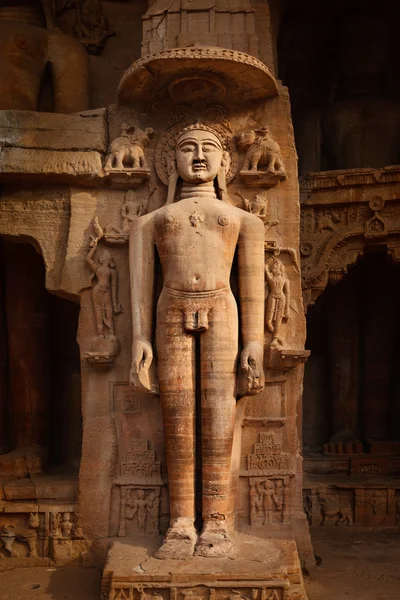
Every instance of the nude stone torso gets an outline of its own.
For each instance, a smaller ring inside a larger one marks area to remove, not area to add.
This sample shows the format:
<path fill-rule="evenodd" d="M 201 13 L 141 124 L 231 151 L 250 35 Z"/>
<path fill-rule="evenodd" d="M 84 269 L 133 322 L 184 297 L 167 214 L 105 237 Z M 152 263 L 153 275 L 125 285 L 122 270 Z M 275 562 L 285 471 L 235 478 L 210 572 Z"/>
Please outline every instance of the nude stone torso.
<path fill-rule="evenodd" d="M 154 215 L 154 226 L 155 242 L 161 262 L 164 281 L 164 285 L 175 290 L 198 292 L 216 290 L 228 287 L 235 250 L 238 240 L 242 218 L 257 218 L 216 199 L 193 198 L 181 200 L 170 206 L 161 208 Z"/>
<path fill-rule="evenodd" d="M 100 288 L 101 290 L 106 291 L 109 289 L 111 282 L 111 270 L 108 266 L 104 265 L 99 265 L 96 271 L 97 282 L 96 287 Z"/>
<path fill-rule="evenodd" d="M 284 287 L 287 281 L 286 277 L 280 276 L 271 277 L 268 279 L 268 283 L 270 287 L 270 292 L 272 297 L 277 298 L 282 298 L 284 294 Z"/>

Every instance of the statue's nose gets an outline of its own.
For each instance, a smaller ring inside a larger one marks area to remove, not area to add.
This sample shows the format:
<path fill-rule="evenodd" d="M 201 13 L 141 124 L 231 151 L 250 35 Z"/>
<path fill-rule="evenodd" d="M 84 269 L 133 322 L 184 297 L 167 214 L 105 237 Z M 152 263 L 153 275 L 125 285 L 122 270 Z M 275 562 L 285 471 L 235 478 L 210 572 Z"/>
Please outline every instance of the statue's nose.
<path fill-rule="evenodd" d="M 197 145 L 195 151 L 195 153 L 194 158 L 197 160 L 205 160 L 205 159 L 202 146 L 201 145 Z"/>

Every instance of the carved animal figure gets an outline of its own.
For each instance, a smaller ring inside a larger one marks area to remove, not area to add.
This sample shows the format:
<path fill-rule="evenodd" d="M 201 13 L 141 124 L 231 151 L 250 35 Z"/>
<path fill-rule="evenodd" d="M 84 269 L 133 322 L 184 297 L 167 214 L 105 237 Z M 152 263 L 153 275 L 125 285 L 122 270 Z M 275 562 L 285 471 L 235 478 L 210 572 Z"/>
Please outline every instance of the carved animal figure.
<path fill-rule="evenodd" d="M 326 519 L 337 518 L 335 525 L 347 524 L 348 525 L 353 525 L 353 519 L 351 506 L 341 504 L 338 498 L 333 499 L 328 496 L 324 496 L 319 492 L 317 492 L 318 499 L 320 503 L 322 520 L 320 525 L 324 527 Z"/>
<path fill-rule="evenodd" d="M 37 557 L 36 541 L 37 537 L 37 528 L 40 526 L 39 513 L 30 513 L 27 527 L 10 525 L 4 525 L 3 530 L 0 535 L 0 539 L 4 544 L 5 549 L 11 557 L 18 557 L 18 554 L 13 547 L 15 540 L 19 540 L 28 544 L 29 548 L 29 557 Z"/>
<path fill-rule="evenodd" d="M 266 171 L 278 174 L 285 175 L 285 173 L 279 145 L 272 138 L 269 134 L 268 127 L 265 126 L 259 129 L 240 134 L 237 139 L 238 147 L 246 151 L 246 154 L 242 170 L 245 171 L 255 171 L 259 170 L 259 166 L 266 166 Z"/>
<path fill-rule="evenodd" d="M 149 142 L 154 133 L 153 128 L 146 128 L 144 131 L 134 126 L 123 124 L 120 136 L 115 139 L 111 142 L 105 166 L 105 170 L 115 170 L 136 169 L 138 170 L 143 169 L 148 170 L 148 165 L 144 153 L 144 148 Z"/>

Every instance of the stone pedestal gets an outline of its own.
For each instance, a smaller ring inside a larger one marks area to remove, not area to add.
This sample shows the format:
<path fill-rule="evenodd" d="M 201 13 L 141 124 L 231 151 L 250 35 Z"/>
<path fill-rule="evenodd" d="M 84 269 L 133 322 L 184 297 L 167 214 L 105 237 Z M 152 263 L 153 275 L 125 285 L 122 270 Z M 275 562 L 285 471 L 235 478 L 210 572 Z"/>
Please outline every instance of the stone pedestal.
<path fill-rule="evenodd" d="M 301 570 L 295 542 L 291 539 L 265 540 L 245 534 L 238 534 L 235 539 L 237 554 L 235 558 L 210 558 L 194 557 L 189 560 L 157 560 L 150 555 L 158 548 L 159 541 L 142 538 L 131 538 L 113 543 L 103 574 L 102 587 L 102 600 L 137 600 L 142 597 L 149 598 L 156 597 L 160 600 L 181 600 L 187 596 L 203 600 L 235 599 L 242 600 L 302 600 L 306 598 L 302 582 Z"/>

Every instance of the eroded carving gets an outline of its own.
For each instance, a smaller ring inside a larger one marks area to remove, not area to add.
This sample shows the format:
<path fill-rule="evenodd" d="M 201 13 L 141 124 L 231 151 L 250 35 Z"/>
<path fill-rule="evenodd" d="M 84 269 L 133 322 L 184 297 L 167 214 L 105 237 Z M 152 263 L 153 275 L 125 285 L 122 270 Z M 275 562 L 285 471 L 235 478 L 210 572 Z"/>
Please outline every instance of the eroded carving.
<path fill-rule="evenodd" d="M 237 135 L 237 143 L 239 148 L 246 151 L 244 162 L 240 174 L 243 180 L 249 185 L 267 186 L 269 187 L 275 185 L 286 178 L 286 173 L 283 164 L 280 148 L 277 142 L 271 137 L 267 125 L 258 129 Z M 264 171 L 260 167 L 265 167 Z"/>
<path fill-rule="evenodd" d="M 29 552 L 28 556 L 32 557 L 36 557 L 38 556 L 36 543 L 38 535 L 38 529 L 40 525 L 39 513 L 30 513 L 26 526 L 11 525 L 4 525 L 0 536 L 0 540 L 3 542 L 4 548 L 10 557 L 18 557 L 19 555 L 15 549 L 14 544 L 16 540 L 26 543 L 29 548 Z"/>
<path fill-rule="evenodd" d="M 123 311 L 123 307 L 118 301 L 118 276 L 112 256 L 108 250 L 102 249 L 100 253 L 98 263 L 94 258 L 98 244 L 98 238 L 92 237 L 90 244 L 91 247 L 87 256 L 86 262 L 93 273 L 96 281 L 92 289 L 93 307 L 94 308 L 97 336 L 92 339 L 91 350 L 84 355 L 91 364 L 110 366 L 119 352 L 119 344 L 114 332 L 114 315 L 118 315 Z M 98 233 L 104 234 L 101 229 L 96 228 Z"/>
<path fill-rule="evenodd" d="M 162 547 L 155 555 L 160 558 L 182 558 L 192 556 L 196 545 L 196 554 L 203 556 L 221 556 L 229 554 L 232 548 L 226 525 L 229 509 L 228 499 L 235 402 L 235 364 L 238 357 L 237 305 L 230 290 L 229 279 L 236 247 L 238 252 L 241 331 L 244 347 L 240 358 L 245 394 L 255 394 L 263 388 L 264 380 L 262 357 L 263 347 L 264 277 L 264 227 L 258 218 L 226 202 L 226 175 L 230 167 L 227 134 L 221 136 L 221 129 L 198 122 L 179 130 L 172 128 L 169 139 L 162 139 L 156 153 L 159 174 L 164 177 L 164 163 L 167 167 L 168 196 L 166 206 L 134 221 L 130 246 L 130 259 L 133 330 L 133 354 L 131 380 L 136 386 L 151 390 L 153 352 L 152 294 L 154 283 L 154 264 L 156 251 L 160 258 L 164 285 L 157 307 L 157 374 L 164 416 L 164 428 L 170 500 L 171 523 Z M 193 446 L 195 435 L 195 334 L 199 334 L 202 357 L 199 375 L 202 381 L 201 410 L 204 416 L 202 420 L 202 507 L 204 526 L 199 541 L 194 527 L 195 465 L 193 453 L 188 451 L 188 445 Z M 218 442 L 212 433 L 218 427 Z M 143 259 L 148 267 L 143 275 Z M 174 201 L 179 186 L 179 201 Z M 219 465 L 218 471 L 213 467 L 217 461 Z M 187 435 L 181 436 L 182 427 Z"/>
<path fill-rule="evenodd" d="M 251 477 L 250 482 L 250 524 L 263 526 L 277 523 L 288 522 L 288 492 L 289 478 L 273 478 Z"/>
<path fill-rule="evenodd" d="M 273 338 L 269 347 L 280 347 L 284 345 L 284 339 L 281 332 L 282 324 L 287 322 L 289 318 L 290 296 L 290 283 L 288 278 L 285 273 L 285 268 L 282 262 L 276 257 L 272 257 L 266 261 L 265 270 L 265 275 L 269 293 L 267 297 L 266 312 L 266 326 L 269 332 L 273 333 Z"/>
<path fill-rule="evenodd" d="M 105 242 L 109 244 L 122 244 L 127 243 L 132 222 L 138 217 L 146 213 L 147 205 L 149 199 L 155 189 L 154 187 L 149 193 L 145 200 L 140 200 L 134 190 L 130 189 L 125 194 L 124 202 L 121 207 L 121 226 L 119 226 L 112 224 L 106 226 L 103 233 Z"/>
<path fill-rule="evenodd" d="M 121 134 L 111 142 L 109 148 L 105 163 L 104 169 L 107 174 L 113 174 L 129 176 L 133 175 L 133 181 L 143 182 L 149 178 L 150 170 L 146 159 L 144 150 L 150 141 L 154 134 L 154 130 L 150 127 L 143 130 L 136 126 L 122 123 Z"/>
<path fill-rule="evenodd" d="M 322 519 L 320 525 L 323 526 L 331 519 L 336 519 L 335 525 L 343 525 L 341 524 L 353 525 L 353 509 L 350 503 L 341 500 L 338 492 L 330 491 L 330 493 L 317 490 L 317 497 L 320 504 L 321 515 Z"/>
<path fill-rule="evenodd" d="M 288 454 L 282 452 L 282 444 L 276 441 L 276 436 L 274 432 L 263 432 L 259 434 L 259 442 L 254 443 L 253 453 L 247 455 L 247 467 L 249 472 L 253 474 L 258 474 L 258 472 L 262 472 L 272 475 L 281 471 L 289 472 L 289 461 Z"/>
<path fill-rule="evenodd" d="M 75 4 L 76 15 L 73 31 L 75 36 L 85 47 L 89 54 L 100 54 L 104 47 L 106 40 L 115 34 L 109 28 L 108 21 L 103 12 L 100 0 L 78 0 Z"/>

